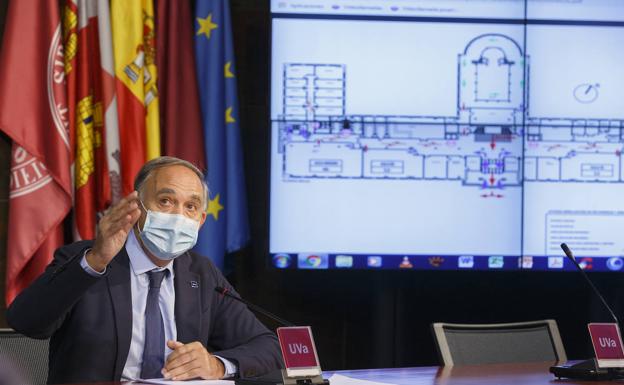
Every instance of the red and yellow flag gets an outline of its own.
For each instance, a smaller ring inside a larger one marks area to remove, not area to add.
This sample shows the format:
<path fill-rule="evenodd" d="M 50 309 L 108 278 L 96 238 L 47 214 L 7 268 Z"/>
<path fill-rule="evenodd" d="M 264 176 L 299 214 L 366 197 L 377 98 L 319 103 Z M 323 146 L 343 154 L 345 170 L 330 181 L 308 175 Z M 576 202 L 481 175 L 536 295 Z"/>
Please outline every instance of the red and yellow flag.
<path fill-rule="evenodd" d="M 106 209 L 111 202 L 111 193 L 106 146 L 106 128 L 104 122 L 104 106 L 100 59 L 97 0 L 67 0 L 64 7 L 63 15 L 65 51 L 65 69 L 68 82 L 68 90 L 70 129 L 75 142 L 73 154 L 75 176 L 74 181 L 75 193 L 74 197 L 75 237 L 79 239 L 91 239 L 95 238 L 96 214 Z"/>
<path fill-rule="evenodd" d="M 133 191 L 133 182 L 136 174 L 145 161 L 160 156 L 160 144 L 156 58 L 156 47 L 153 0 L 111 0 L 111 17 L 119 122 L 119 132 L 121 152 L 121 171 L 123 194 Z"/>

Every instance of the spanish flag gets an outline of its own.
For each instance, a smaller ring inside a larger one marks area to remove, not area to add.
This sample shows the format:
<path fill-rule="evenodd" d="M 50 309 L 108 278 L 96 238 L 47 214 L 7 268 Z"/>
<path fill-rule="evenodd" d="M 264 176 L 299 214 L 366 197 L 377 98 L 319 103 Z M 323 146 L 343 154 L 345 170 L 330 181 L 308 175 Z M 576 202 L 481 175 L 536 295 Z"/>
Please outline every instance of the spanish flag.
<path fill-rule="evenodd" d="M 156 57 L 156 45 L 153 0 L 111 0 L 111 17 L 118 109 L 122 188 L 124 196 L 134 190 L 133 183 L 136 174 L 145 161 L 160 156 L 160 144 Z"/>

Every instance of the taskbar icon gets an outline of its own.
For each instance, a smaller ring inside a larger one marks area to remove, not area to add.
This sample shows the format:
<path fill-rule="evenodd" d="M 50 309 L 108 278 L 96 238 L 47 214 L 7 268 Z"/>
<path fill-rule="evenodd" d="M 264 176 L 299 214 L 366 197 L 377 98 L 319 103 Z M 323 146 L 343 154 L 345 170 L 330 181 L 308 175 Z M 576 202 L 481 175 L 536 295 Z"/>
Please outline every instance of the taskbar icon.
<path fill-rule="evenodd" d="M 383 265 L 383 260 L 381 256 L 368 256 L 367 259 L 367 266 L 370 268 L 381 268 Z"/>
<path fill-rule="evenodd" d="M 329 254 L 313 253 L 299 253 L 298 256 L 298 265 L 297 265 L 299 269 L 329 269 Z"/>

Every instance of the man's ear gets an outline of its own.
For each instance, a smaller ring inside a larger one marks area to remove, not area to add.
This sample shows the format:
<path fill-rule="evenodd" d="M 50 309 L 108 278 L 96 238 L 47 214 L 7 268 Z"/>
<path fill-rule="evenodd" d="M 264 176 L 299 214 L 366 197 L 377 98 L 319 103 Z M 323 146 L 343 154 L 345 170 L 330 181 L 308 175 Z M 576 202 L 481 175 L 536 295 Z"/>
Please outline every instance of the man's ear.
<path fill-rule="evenodd" d="M 203 211 L 200 219 L 200 228 L 203 225 L 207 217 L 207 215 L 206 211 Z"/>

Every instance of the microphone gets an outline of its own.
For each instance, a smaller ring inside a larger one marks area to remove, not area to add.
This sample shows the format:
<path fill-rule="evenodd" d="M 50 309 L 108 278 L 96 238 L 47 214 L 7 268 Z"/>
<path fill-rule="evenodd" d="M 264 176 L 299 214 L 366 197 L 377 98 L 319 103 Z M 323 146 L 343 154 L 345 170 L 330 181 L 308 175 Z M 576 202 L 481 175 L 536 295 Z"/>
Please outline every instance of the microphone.
<path fill-rule="evenodd" d="M 251 310 L 258 313 L 262 314 L 267 317 L 277 322 L 283 326 L 291 327 L 296 325 L 275 315 L 270 312 L 239 297 L 231 293 L 230 290 L 219 286 L 214 288 L 216 292 L 224 296 L 231 298 L 244 304 Z"/>
<path fill-rule="evenodd" d="M 587 275 L 585 271 L 581 267 L 576 260 L 572 252 L 566 244 L 564 242 L 560 245 L 565 254 L 568 258 L 576 267 L 581 273 L 596 295 L 601 301 L 604 306 L 609 312 L 611 316 L 619 328 L 619 322 L 616 316 L 599 291 L 592 282 Z"/>
<path fill-rule="evenodd" d="M 329 385 L 329 381 L 323 379 L 320 375 L 313 377 L 306 376 L 295 378 L 289 377 L 285 369 L 278 369 L 264 375 L 258 376 L 238 378 L 235 381 L 235 385 L 281 385 L 290 383 L 294 384 L 299 382 L 311 385 Z M 215 291 L 220 294 L 242 303 L 251 310 L 261 314 L 277 322 L 283 326 L 291 327 L 296 326 L 292 323 L 279 317 L 264 309 L 245 300 L 234 294 L 228 289 L 216 285 Z M 287 381 L 291 378 L 291 382 Z"/>
<path fill-rule="evenodd" d="M 611 380 L 624 378 L 624 372 L 618 368 L 600 368 L 596 359 L 594 358 L 587 360 L 572 364 L 563 364 L 551 366 L 549 370 L 552 373 L 558 378 L 564 378 L 590 380 Z M 576 260 L 568 246 L 562 242 L 561 247 L 565 254 L 581 273 L 586 281 L 608 311 L 619 329 L 619 323 L 617 318 L 611 308 Z"/>

